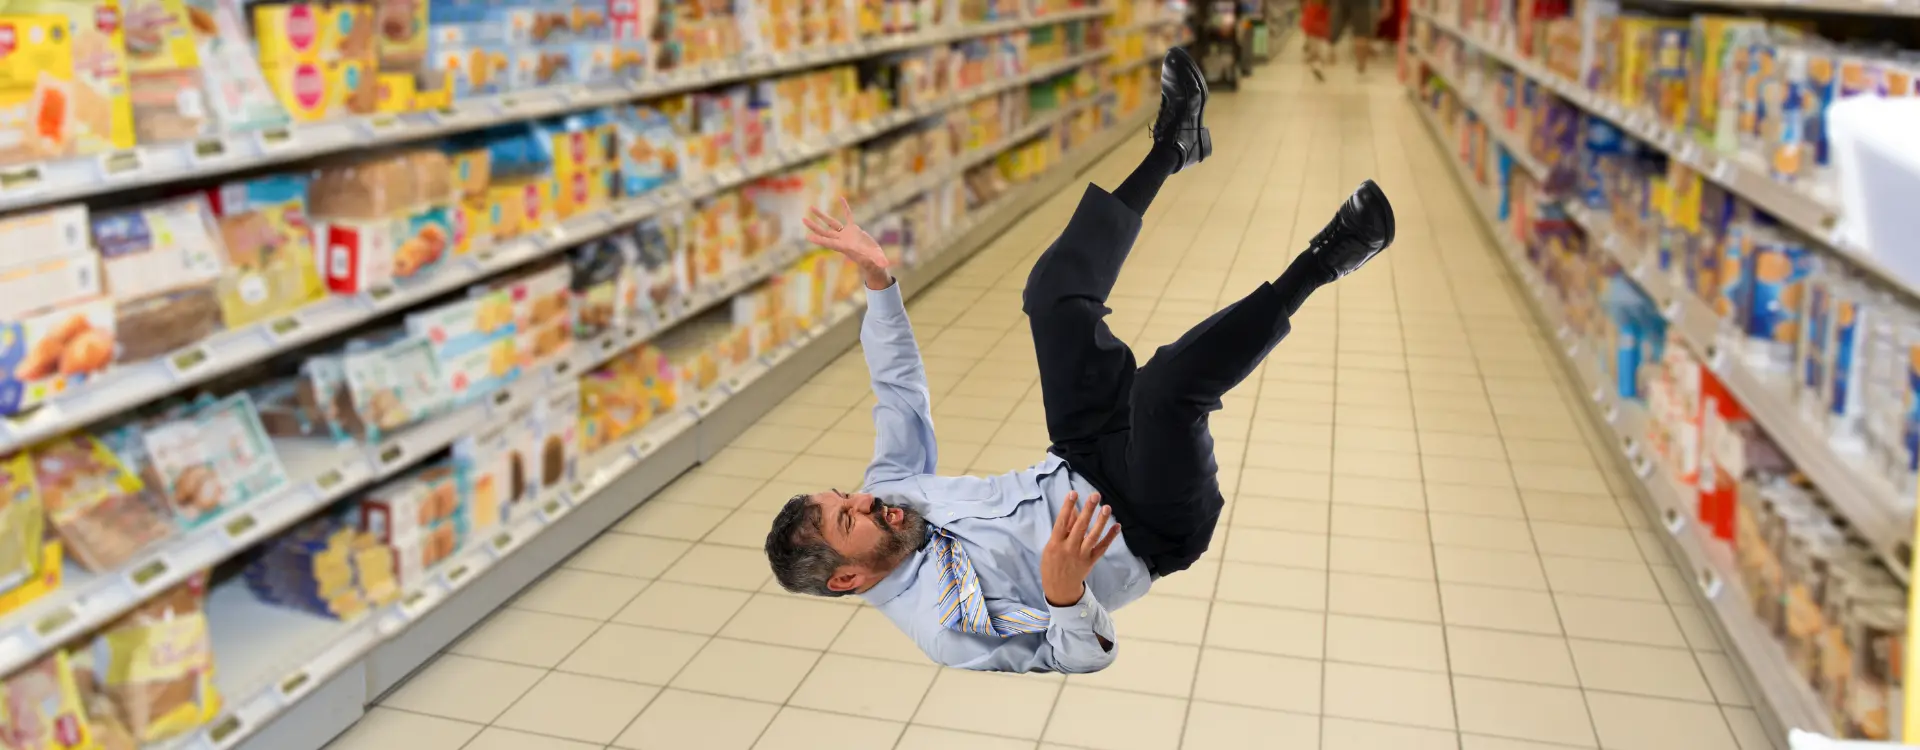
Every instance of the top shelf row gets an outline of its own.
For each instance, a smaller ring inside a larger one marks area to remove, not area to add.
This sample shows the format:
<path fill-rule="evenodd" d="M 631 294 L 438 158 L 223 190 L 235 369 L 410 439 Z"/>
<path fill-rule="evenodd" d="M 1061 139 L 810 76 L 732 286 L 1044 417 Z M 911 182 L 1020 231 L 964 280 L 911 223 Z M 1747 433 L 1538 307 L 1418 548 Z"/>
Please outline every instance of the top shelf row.
<path fill-rule="evenodd" d="M 412 142 L 936 45 L 1116 13 L 1113 6 L 1042 0 L 988 3 L 984 20 L 965 20 L 956 3 L 888 2 L 883 7 L 814 1 L 757 8 L 727 18 L 690 21 L 661 15 L 657 0 L 613 0 L 604 9 L 547 0 L 482 3 L 457 0 L 358 0 L 246 3 L 236 0 L 37 0 L 38 15 L 23 17 L 13 58 L 36 60 L 38 84 L 0 93 L 0 213 L 295 162 L 327 154 Z M 81 53 L 112 58 L 97 64 L 81 59 Z"/>
<path fill-rule="evenodd" d="M 1535 33 L 1544 28 L 1545 40 L 1521 39 L 1523 25 L 1459 10 L 1416 10 L 1415 15 L 1513 69 L 1569 103 L 1610 122 L 1808 238 L 1812 244 L 1858 271 L 1863 278 L 1909 305 L 1920 305 L 1920 259 L 1907 248 L 1863 241 L 1864 229 L 1843 214 L 1837 198 L 1841 177 L 1833 165 L 1843 144 L 1829 142 L 1827 121 L 1833 104 L 1855 96 L 1920 97 L 1920 65 L 1907 58 L 1888 58 L 1873 50 L 1856 50 L 1815 39 L 1795 24 L 1773 25 L 1727 16 L 1700 16 L 1692 25 L 1623 16 L 1605 31 L 1572 18 L 1533 22 Z M 1765 10 L 1779 8 L 1822 10 L 1881 8 L 1891 15 L 1920 15 L 1920 4 L 1766 0 L 1712 0 L 1706 4 Z M 1656 63 L 1627 41 L 1629 19 L 1653 30 L 1645 41 L 1660 47 L 1643 53 L 1674 56 L 1672 63 Z M 1728 70 L 1726 59 L 1737 57 L 1765 67 L 1760 74 L 1696 74 L 1695 69 Z M 1634 66 L 1635 74 L 1620 76 L 1622 91 L 1611 91 L 1593 81 Z M 1744 46 L 1733 41 L 1740 29 L 1751 29 L 1752 44 Z M 1823 87 L 1812 76 L 1824 69 L 1835 79 Z M 1732 103 L 1756 101 L 1755 116 Z M 1723 59 L 1704 63 L 1705 58 L 1718 54 Z"/>

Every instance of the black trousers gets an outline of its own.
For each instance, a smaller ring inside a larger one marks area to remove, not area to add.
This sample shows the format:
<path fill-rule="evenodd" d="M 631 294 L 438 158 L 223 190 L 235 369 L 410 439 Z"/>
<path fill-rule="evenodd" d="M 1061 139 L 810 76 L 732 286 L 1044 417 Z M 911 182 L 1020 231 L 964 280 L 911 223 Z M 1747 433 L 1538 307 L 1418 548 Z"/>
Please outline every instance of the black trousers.
<path fill-rule="evenodd" d="M 1315 285 L 1288 281 L 1267 283 L 1193 327 L 1177 341 L 1159 348 L 1145 366 L 1137 367 L 1133 353 L 1105 324 L 1106 302 L 1141 227 L 1142 216 L 1105 191 L 1091 184 L 1062 234 L 1039 258 L 1026 283 L 1022 299 L 1034 339 L 1052 452 L 1101 491 L 1130 548 L 1158 576 L 1186 569 L 1206 551 L 1223 506 L 1208 418 L 1221 407 L 1224 394 L 1247 377 L 1290 330 L 1288 317 Z"/>

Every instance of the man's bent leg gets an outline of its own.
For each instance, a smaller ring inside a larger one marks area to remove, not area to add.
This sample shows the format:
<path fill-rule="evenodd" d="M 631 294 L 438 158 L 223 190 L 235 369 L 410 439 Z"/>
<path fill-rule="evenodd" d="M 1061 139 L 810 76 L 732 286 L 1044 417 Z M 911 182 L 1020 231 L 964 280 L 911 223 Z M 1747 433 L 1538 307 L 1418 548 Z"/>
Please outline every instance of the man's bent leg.
<path fill-rule="evenodd" d="M 1062 235 L 1044 252 L 1032 269 L 1023 292 L 1023 310 L 1028 316 L 1035 346 L 1049 435 L 1056 447 L 1082 441 L 1126 424 L 1126 395 L 1132 387 L 1136 361 L 1130 349 L 1113 335 L 1103 319 L 1111 311 L 1105 304 L 1140 228 L 1140 215 L 1101 188 L 1089 185 Z"/>

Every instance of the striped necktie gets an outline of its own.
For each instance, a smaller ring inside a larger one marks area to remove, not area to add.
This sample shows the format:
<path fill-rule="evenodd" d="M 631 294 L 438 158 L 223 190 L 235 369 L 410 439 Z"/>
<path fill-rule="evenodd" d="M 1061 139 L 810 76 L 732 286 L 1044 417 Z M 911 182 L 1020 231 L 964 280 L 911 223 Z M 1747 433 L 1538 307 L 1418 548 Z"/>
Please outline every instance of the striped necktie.
<path fill-rule="evenodd" d="M 942 624 L 949 629 L 964 633 L 980 635 L 995 635 L 1003 638 L 1046 631 L 1050 618 L 1046 611 L 1022 607 L 999 614 L 989 613 L 976 573 L 966 553 L 955 538 L 944 530 L 934 527 L 931 531 L 931 542 L 941 568 L 942 591 L 938 604 Z"/>

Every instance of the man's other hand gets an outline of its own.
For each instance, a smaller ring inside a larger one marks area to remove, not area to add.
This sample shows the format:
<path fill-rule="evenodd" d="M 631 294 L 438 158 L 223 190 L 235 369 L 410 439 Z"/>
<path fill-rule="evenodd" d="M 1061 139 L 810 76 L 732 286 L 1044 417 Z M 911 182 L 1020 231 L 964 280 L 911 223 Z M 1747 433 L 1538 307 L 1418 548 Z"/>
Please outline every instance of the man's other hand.
<path fill-rule="evenodd" d="M 809 233 L 808 240 L 820 246 L 837 251 L 860 267 L 870 289 L 884 289 L 891 285 L 891 274 L 886 271 L 890 263 L 879 243 L 854 223 L 851 205 L 843 197 L 839 199 L 843 215 L 838 219 L 815 207 L 809 209 L 809 215 L 802 220 Z"/>
<path fill-rule="evenodd" d="M 1066 497 L 1050 538 L 1043 551 L 1040 566 L 1044 592 L 1049 604 L 1056 607 L 1072 606 L 1080 601 L 1084 590 L 1084 581 L 1093 566 L 1106 552 L 1118 535 L 1121 527 L 1116 523 L 1109 523 L 1112 509 L 1099 503 L 1099 493 L 1092 493 L 1082 505 L 1077 492 L 1070 492 Z"/>

